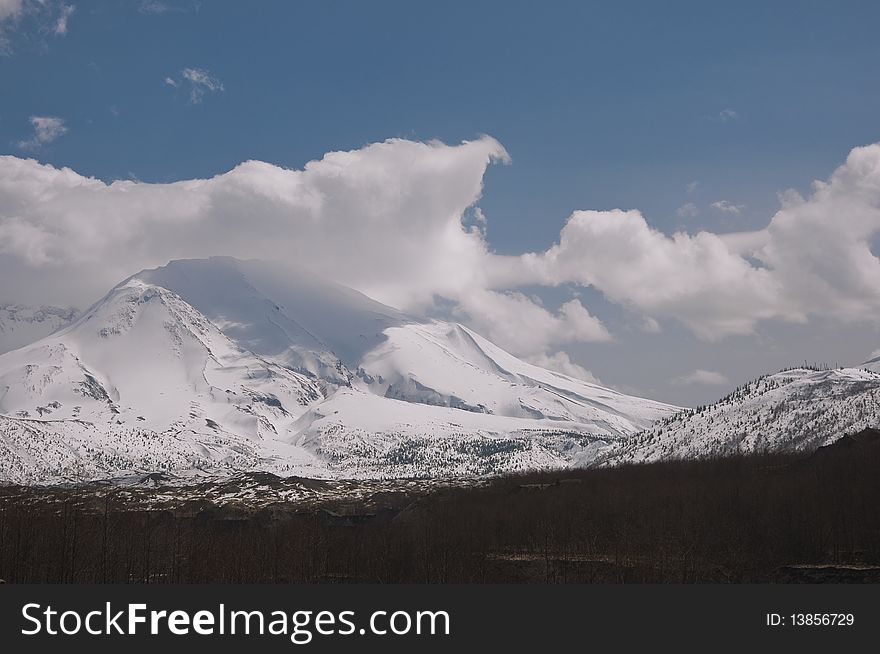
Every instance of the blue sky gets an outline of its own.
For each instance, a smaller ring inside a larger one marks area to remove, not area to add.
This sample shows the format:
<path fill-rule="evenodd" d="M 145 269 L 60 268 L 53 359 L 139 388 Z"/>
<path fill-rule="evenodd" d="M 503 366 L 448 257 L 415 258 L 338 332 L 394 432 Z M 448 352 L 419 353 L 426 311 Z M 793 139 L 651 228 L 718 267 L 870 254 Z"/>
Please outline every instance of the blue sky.
<path fill-rule="evenodd" d="M 296 2 L 165 4 L 178 10 L 144 14 L 142 2 L 85 2 L 72 14 L 67 36 L 20 43 L 13 55 L 0 59 L 4 99 L 0 116 L 0 142 L 10 154 L 29 131 L 28 116 L 49 114 L 64 117 L 70 132 L 39 152 L 39 159 L 107 180 L 133 175 L 148 182 L 211 176 L 251 157 L 296 168 L 330 150 L 354 148 L 393 136 L 455 142 L 487 132 L 505 144 L 515 165 L 489 169 L 483 208 L 492 221 L 489 239 L 502 252 L 552 243 L 567 215 L 575 208 L 639 207 L 658 226 L 671 230 L 681 223 L 674 210 L 691 199 L 702 210 L 687 226 L 710 224 L 720 229 L 763 224 L 776 205 L 776 191 L 827 176 L 853 146 L 880 139 L 880 46 L 876 37 L 880 5 L 871 2 L 643 3 L 527 3 Z M 222 81 L 224 89 L 195 105 L 162 81 L 188 67 L 205 69 Z M 722 199 L 746 207 L 733 224 L 728 214 L 702 207 Z M 692 181 L 699 182 L 693 198 L 685 190 Z M 737 113 L 724 121 L 722 111 Z"/>
<path fill-rule="evenodd" d="M 296 169 L 329 151 L 355 149 L 390 137 L 458 143 L 487 133 L 504 145 L 513 163 L 488 167 L 481 207 L 488 219 L 487 244 L 501 255 L 545 249 L 554 242 L 574 209 L 639 208 L 652 226 L 670 235 L 676 229 L 722 233 L 762 228 L 779 207 L 777 193 L 791 187 L 807 194 L 811 180 L 827 178 L 853 147 L 880 141 L 880 2 L 561 2 L 545 3 L 503 2 L 132 2 L 76 2 L 62 35 L 52 29 L 55 13 L 23 14 L 3 22 L 7 53 L 0 57 L 0 152 L 30 157 L 107 181 L 130 178 L 150 183 L 209 177 L 252 158 Z M 723 351 L 672 325 L 659 336 L 620 337 L 613 346 L 575 345 L 570 351 L 603 380 L 687 404 L 708 400 L 725 388 L 666 385 L 669 364 L 660 356 L 646 383 L 627 378 L 616 364 L 661 349 L 676 357 L 695 351 L 690 368 L 725 369 L 731 385 L 763 371 L 760 366 L 799 360 L 813 338 L 826 341 L 837 327 L 810 331 L 801 350 L 778 343 L 800 338 L 771 325 L 756 338 L 727 340 Z M 38 146 L 21 144 L 33 138 L 32 116 L 59 117 L 66 131 Z M 592 289 L 582 289 L 591 311 L 613 325 L 621 312 Z M 186 69 L 203 72 L 212 83 L 194 103 Z M 544 291 L 549 302 L 566 300 L 566 286 Z M 848 349 L 824 348 L 822 359 L 853 355 Z M 876 335 L 872 333 L 850 347 L 863 350 Z"/>

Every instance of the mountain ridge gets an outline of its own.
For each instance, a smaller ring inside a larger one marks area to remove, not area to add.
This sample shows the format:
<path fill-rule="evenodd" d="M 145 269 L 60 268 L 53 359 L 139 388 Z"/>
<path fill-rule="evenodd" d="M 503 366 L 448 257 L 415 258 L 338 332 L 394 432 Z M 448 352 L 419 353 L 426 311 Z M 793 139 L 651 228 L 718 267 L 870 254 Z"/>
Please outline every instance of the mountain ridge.
<path fill-rule="evenodd" d="M 763 453 L 813 451 L 846 435 L 880 425 L 880 373 L 862 368 L 843 368 L 795 367 L 759 377 L 712 404 L 682 411 L 659 421 L 627 442 L 618 444 L 602 454 L 593 465 L 610 465 Z"/>

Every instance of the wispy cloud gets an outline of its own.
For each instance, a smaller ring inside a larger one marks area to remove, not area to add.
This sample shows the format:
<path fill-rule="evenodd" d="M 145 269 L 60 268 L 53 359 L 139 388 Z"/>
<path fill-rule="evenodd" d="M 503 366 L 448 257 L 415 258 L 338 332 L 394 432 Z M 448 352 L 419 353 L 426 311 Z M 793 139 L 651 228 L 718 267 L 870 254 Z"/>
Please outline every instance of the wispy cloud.
<path fill-rule="evenodd" d="M 718 113 L 717 119 L 723 123 L 725 123 L 738 120 L 740 116 L 739 116 L 738 112 L 733 109 L 729 108 L 725 108 Z"/>
<path fill-rule="evenodd" d="M 138 12 L 145 14 L 161 14 L 166 13 L 171 10 L 171 7 L 163 2 L 156 0 L 142 0 L 138 7 Z"/>
<path fill-rule="evenodd" d="M 699 182 L 695 180 L 685 185 L 685 190 L 687 195 L 691 195 L 695 194 L 699 186 Z"/>
<path fill-rule="evenodd" d="M 23 0 L 0 0 L 0 55 L 7 55 L 11 54 L 12 50 L 11 40 L 9 36 L 12 24 L 18 21 L 22 14 L 23 10 Z"/>
<path fill-rule="evenodd" d="M 730 383 L 727 377 L 719 372 L 697 369 L 685 375 L 673 379 L 673 383 L 680 385 L 725 385 Z"/>
<path fill-rule="evenodd" d="M 193 10 L 198 10 L 199 3 L 195 2 L 179 4 L 157 0 L 142 0 L 138 6 L 138 11 L 143 14 L 150 15 L 160 15 L 170 13 L 184 13 Z"/>
<path fill-rule="evenodd" d="M 0 0 L 0 55 L 12 55 L 14 36 L 18 33 L 35 35 L 39 36 L 49 34 L 57 36 L 65 36 L 68 30 L 68 22 L 75 9 L 75 5 L 65 3 L 59 0 Z"/>
<path fill-rule="evenodd" d="M 699 211 L 695 203 L 689 202 L 681 206 L 676 210 L 676 215 L 681 218 L 692 218 L 698 215 Z"/>
<path fill-rule="evenodd" d="M 75 5 L 67 5 L 61 4 L 58 15 L 55 19 L 52 31 L 57 35 L 65 35 L 68 30 L 68 20 L 75 10 Z"/>
<path fill-rule="evenodd" d="M 225 87 L 220 79 L 210 74 L 207 70 L 200 68 L 184 68 L 180 74 L 180 80 L 169 76 L 165 78 L 164 83 L 169 86 L 177 88 L 185 84 L 189 90 L 189 98 L 191 103 L 196 104 L 200 103 L 206 94 L 225 91 Z"/>
<path fill-rule="evenodd" d="M 713 208 L 725 213 L 739 215 L 745 207 L 745 205 L 737 205 L 725 200 L 720 200 L 710 204 Z"/>
<path fill-rule="evenodd" d="M 191 84 L 190 96 L 192 103 L 200 102 L 206 91 L 211 93 L 225 90 L 222 82 L 217 78 L 212 76 L 206 70 L 198 68 L 185 68 L 182 72 L 183 77 Z"/>
<path fill-rule="evenodd" d="M 63 119 L 58 117 L 50 116 L 31 116 L 29 120 L 33 128 L 34 132 L 32 137 L 18 142 L 19 149 L 32 150 L 37 149 L 46 144 L 50 143 L 67 132 L 68 130 Z"/>

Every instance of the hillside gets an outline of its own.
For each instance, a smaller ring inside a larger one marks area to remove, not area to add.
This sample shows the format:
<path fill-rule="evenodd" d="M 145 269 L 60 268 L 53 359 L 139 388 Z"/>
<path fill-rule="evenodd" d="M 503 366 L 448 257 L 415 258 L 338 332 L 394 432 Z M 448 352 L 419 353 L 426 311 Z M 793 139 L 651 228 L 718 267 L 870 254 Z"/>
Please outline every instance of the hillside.
<path fill-rule="evenodd" d="M 755 453 L 810 451 L 834 441 L 844 435 L 880 424 L 880 373 L 854 368 L 828 369 L 794 368 L 758 378 L 713 404 L 683 411 L 662 420 L 627 442 L 618 444 L 598 458 L 595 465 L 613 465 L 623 463 L 639 463 L 676 459 L 695 459 Z"/>

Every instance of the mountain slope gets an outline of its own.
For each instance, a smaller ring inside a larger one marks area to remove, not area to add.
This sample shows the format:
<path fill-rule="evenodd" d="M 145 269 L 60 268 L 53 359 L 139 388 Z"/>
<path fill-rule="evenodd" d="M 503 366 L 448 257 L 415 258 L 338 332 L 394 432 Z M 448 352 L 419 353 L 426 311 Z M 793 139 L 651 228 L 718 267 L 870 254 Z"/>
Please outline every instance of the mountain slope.
<path fill-rule="evenodd" d="M 309 405 L 323 398 L 321 385 L 309 378 L 262 359 L 238 347 L 193 308 L 165 289 L 132 279 L 121 284 L 69 326 L 37 343 L 0 356 L 0 413 L 25 421 L 39 419 L 52 423 L 49 433 L 57 433 L 61 441 L 84 433 L 96 449 L 105 447 L 105 439 L 129 431 L 134 435 L 161 433 L 170 438 L 187 438 L 203 460 L 222 462 L 229 453 L 210 444 L 220 437 L 234 444 L 248 441 L 279 440 Z M 34 431 L 35 423 L 21 422 L 17 428 Z M 6 422 L 5 444 L 9 447 L 10 422 Z M 310 461 L 312 457 L 301 451 L 301 460 Z"/>
<path fill-rule="evenodd" d="M 596 425 L 529 418 L 516 418 L 402 401 L 343 387 L 326 400 L 315 405 L 298 422 L 294 443 L 322 458 L 337 475 L 356 478 L 433 477 L 488 474 L 540 468 L 558 468 L 583 465 L 591 461 L 612 442 L 608 434 Z"/>
<path fill-rule="evenodd" d="M 510 417 L 569 422 L 592 426 L 595 432 L 614 438 L 627 436 L 670 414 L 674 410 L 669 405 L 634 397 L 523 362 L 462 325 L 437 321 L 422 324 L 408 324 L 386 330 L 387 340 L 366 354 L 360 365 L 360 382 L 372 392 L 405 401 L 452 407 Z"/>
<path fill-rule="evenodd" d="M 670 459 L 700 458 L 774 451 L 809 451 L 830 443 L 847 434 L 880 424 L 880 373 L 854 368 L 823 370 L 797 368 L 758 378 L 715 404 L 693 410 L 686 410 L 660 421 L 639 435 L 606 451 L 595 463 L 605 465 L 648 462 Z"/>
<path fill-rule="evenodd" d="M 47 306 L 31 307 L 12 304 L 0 304 L 0 354 L 13 350 L 39 340 L 71 322 L 77 315 L 76 309 Z"/>
<path fill-rule="evenodd" d="M 676 410 L 668 405 L 630 396 L 525 363 L 460 324 L 420 320 L 379 303 L 355 291 L 315 277 L 306 271 L 258 262 L 216 257 L 205 260 L 174 261 L 161 268 L 140 273 L 135 278 L 167 287 L 205 315 L 230 338 L 263 357 L 341 385 L 350 385 L 365 392 L 413 403 L 442 406 L 502 416 L 578 423 L 583 427 L 612 439 L 628 436 Z"/>

